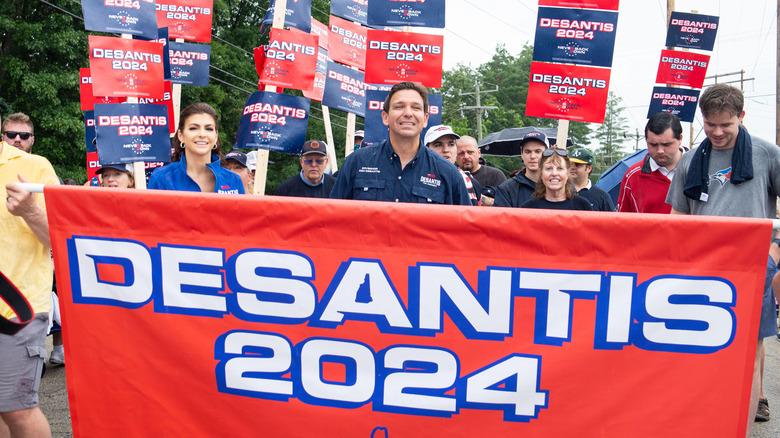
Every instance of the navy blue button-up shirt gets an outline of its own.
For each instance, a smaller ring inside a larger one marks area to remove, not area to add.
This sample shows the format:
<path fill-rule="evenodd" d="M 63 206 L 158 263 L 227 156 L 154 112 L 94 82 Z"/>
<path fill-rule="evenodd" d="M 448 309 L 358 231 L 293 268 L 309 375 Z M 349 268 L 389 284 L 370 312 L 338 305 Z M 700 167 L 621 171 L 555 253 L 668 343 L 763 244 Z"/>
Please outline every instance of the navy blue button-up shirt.
<path fill-rule="evenodd" d="M 348 157 L 341 168 L 330 196 L 331 198 L 403 202 L 472 205 L 462 177 L 454 165 L 426 147 L 421 146 L 416 156 L 402 170 L 400 159 L 391 146 L 388 139 L 375 146 L 357 150 Z"/>

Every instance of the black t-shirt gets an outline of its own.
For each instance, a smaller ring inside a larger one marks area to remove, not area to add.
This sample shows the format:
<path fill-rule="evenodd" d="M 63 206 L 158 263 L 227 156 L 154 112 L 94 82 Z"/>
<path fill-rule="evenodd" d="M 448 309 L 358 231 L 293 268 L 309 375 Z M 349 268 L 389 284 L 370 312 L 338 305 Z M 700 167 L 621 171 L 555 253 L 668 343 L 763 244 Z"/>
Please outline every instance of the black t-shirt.
<path fill-rule="evenodd" d="M 301 175 L 297 174 L 281 183 L 273 195 L 280 196 L 308 197 L 315 198 L 328 198 L 335 182 L 335 178 L 328 174 L 324 174 L 324 181 L 320 184 L 316 186 L 310 186 L 303 181 Z"/>
<path fill-rule="evenodd" d="M 561 201 L 554 202 L 533 197 L 524 203 L 520 208 L 537 208 L 544 209 L 567 210 L 585 210 L 589 211 L 592 210 L 591 204 L 585 199 L 578 197 Z"/>

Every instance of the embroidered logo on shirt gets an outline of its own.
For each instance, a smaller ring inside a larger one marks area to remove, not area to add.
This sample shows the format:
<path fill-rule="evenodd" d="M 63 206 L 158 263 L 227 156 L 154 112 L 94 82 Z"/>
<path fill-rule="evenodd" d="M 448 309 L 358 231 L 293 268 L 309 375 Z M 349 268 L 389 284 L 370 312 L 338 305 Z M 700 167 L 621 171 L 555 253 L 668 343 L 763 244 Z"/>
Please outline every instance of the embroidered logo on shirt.
<path fill-rule="evenodd" d="M 719 182 L 722 188 L 726 183 L 726 182 L 730 181 L 732 169 L 730 166 L 729 168 L 718 171 L 713 175 L 710 175 L 709 178 L 710 181 L 714 180 Z"/>
<path fill-rule="evenodd" d="M 379 169 L 376 167 L 362 167 L 357 171 L 360 173 L 381 173 Z"/>
<path fill-rule="evenodd" d="M 420 181 L 421 182 L 426 185 L 433 187 L 439 187 L 441 184 L 441 180 L 435 178 L 437 177 L 433 174 L 429 174 L 428 176 L 421 176 Z"/>

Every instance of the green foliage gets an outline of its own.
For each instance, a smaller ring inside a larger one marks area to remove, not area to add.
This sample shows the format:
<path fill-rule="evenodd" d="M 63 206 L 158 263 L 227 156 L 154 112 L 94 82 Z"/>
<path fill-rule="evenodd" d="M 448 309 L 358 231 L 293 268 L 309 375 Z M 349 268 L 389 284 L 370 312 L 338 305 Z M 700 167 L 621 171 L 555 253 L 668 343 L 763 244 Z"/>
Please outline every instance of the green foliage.
<path fill-rule="evenodd" d="M 594 167 L 591 177 L 596 179 L 605 171 L 615 163 L 627 155 L 627 154 L 622 148 L 627 139 L 632 137 L 632 133 L 630 132 L 627 118 L 623 115 L 625 110 L 622 99 L 614 93 L 610 91 L 607 103 L 604 123 L 598 126 L 592 135 L 598 146 L 594 147 L 595 162 Z"/>

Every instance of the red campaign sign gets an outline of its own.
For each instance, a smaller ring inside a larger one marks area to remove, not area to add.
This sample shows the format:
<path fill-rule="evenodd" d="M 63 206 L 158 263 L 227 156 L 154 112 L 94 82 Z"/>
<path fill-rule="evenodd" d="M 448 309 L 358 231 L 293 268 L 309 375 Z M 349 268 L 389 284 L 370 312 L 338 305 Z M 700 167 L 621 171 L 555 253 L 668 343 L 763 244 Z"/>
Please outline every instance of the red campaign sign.
<path fill-rule="evenodd" d="M 702 88 L 709 62 L 711 56 L 696 53 L 670 50 L 662 50 L 659 66 L 657 74 L 656 83 L 661 84 L 686 86 L 698 89 Z"/>
<path fill-rule="evenodd" d="M 745 433 L 762 294 L 736 293 L 763 289 L 771 221 L 737 218 L 613 214 L 544 210 L 460 207 L 275 197 L 238 197 L 186 192 L 91 190 L 83 187 L 53 186 L 45 189 L 68 364 L 68 392 L 74 436 L 245 436 L 249 430 L 276 437 L 420 437 L 654 437 L 669 436 L 744 437 Z M 659 229 L 667 241 L 678 242 L 673 252 L 658 243 Z M 83 214 L 83 204 L 101 212 L 98 218 Z M 443 225 L 459 217 L 458 234 Z M 729 246 L 729 258 L 711 248 Z M 461 239 L 462 235 L 487 236 L 479 241 Z M 235 224 L 227 234 L 217 223 Z M 314 237 L 306 229 L 329 230 Z M 708 409 L 692 409 L 705 399 Z"/>
<path fill-rule="evenodd" d="M 212 21 L 213 13 L 213 0 L 156 0 L 157 17 L 158 27 L 169 27 L 169 38 L 173 40 L 181 38 L 187 41 L 209 43 L 211 42 Z"/>
<path fill-rule="evenodd" d="M 97 174 L 97 170 L 101 168 L 101 163 L 100 165 L 98 153 L 96 150 L 95 152 L 87 152 L 86 154 L 87 172 L 88 176 L 87 180 L 89 181 L 93 179 Z"/>
<path fill-rule="evenodd" d="M 364 72 L 366 60 L 367 33 L 368 29 L 356 23 L 331 15 L 329 25 L 330 34 L 328 38 L 328 43 L 329 47 L 328 51 L 330 59 L 337 62 L 357 68 Z"/>
<path fill-rule="evenodd" d="M 325 88 L 326 74 L 316 72 L 314 77 L 313 88 L 310 90 L 303 90 L 303 96 L 312 100 L 316 101 L 321 102 L 324 94 Z"/>
<path fill-rule="evenodd" d="M 89 35 L 90 65 L 94 93 L 103 96 L 119 96 L 153 98 L 162 98 L 164 93 L 163 45 L 155 41 L 147 41 Z"/>
<path fill-rule="evenodd" d="M 526 116 L 552 118 L 593 123 L 603 123 L 605 114 L 609 88 L 610 69 L 593 67 L 532 62 L 531 73 L 526 109 Z"/>
<path fill-rule="evenodd" d="M 301 90 L 311 90 L 313 86 L 318 56 L 317 36 L 304 33 L 280 29 L 271 29 L 269 45 L 254 49 L 256 67 L 259 77 L 258 87 L 264 86 L 277 86 Z"/>
<path fill-rule="evenodd" d="M 311 17 L 311 29 L 310 34 L 319 37 L 318 43 L 319 47 L 320 47 L 327 51 L 328 49 L 328 42 L 329 30 L 327 26 L 315 19 Z M 292 27 L 291 26 L 290 30 L 297 33 L 306 33 L 296 28 Z"/>
<path fill-rule="evenodd" d="M 139 98 L 138 103 L 141 104 L 165 104 L 168 110 L 169 130 L 169 134 L 174 134 L 176 130 L 173 101 L 172 96 L 172 85 L 171 81 L 167 80 L 164 83 L 164 93 L 162 99 L 146 98 Z"/>
<path fill-rule="evenodd" d="M 572 8 L 598 9 L 618 11 L 619 5 L 619 0 L 539 0 L 539 6 L 552 6 Z"/>
<path fill-rule="evenodd" d="M 127 98 L 121 97 L 94 96 L 93 92 L 92 79 L 89 68 L 80 68 L 79 72 L 80 80 L 79 84 L 80 92 L 80 106 L 82 111 L 90 111 L 94 110 L 94 104 L 99 103 L 99 104 L 108 103 L 118 103 L 125 102 Z"/>
<path fill-rule="evenodd" d="M 418 33 L 376 30 L 370 29 L 368 33 L 368 47 L 366 55 L 365 83 L 393 84 L 405 81 L 419 82 L 428 87 L 441 88 L 443 57 L 443 36 Z"/>

